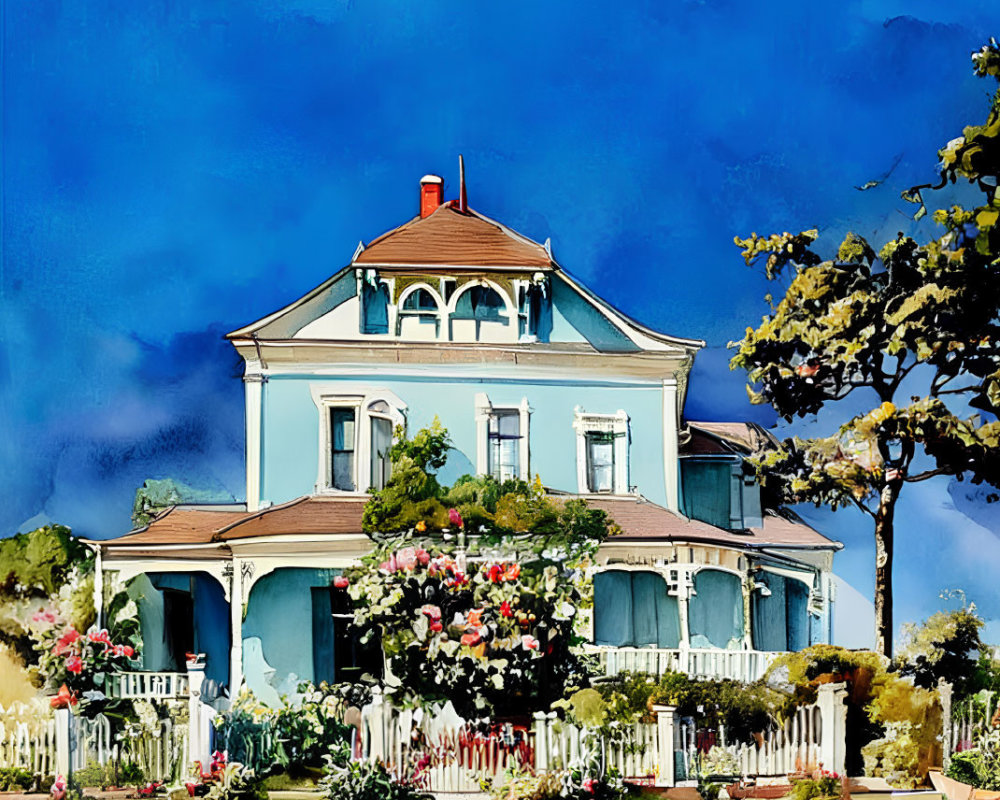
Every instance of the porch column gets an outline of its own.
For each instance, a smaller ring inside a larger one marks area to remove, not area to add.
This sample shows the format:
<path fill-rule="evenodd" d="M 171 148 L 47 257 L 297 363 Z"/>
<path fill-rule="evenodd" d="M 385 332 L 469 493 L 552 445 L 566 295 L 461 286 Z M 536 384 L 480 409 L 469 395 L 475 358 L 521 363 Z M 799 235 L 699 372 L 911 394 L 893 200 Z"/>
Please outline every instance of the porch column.
<path fill-rule="evenodd" d="M 243 596 L 243 561 L 234 558 L 232 564 L 230 591 L 231 632 L 230 694 L 231 699 L 235 699 L 243 682 L 242 661 L 243 650 L 242 646 Z"/>
<path fill-rule="evenodd" d="M 189 695 L 188 699 L 189 709 L 189 727 L 188 748 L 190 761 L 198 760 L 205 764 L 209 763 L 211 746 L 210 733 L 205 723 L 208 721 L 203 711 L 203 704 L 201 700 L 201 689 L 205 679 L 204 670 L 204 664 L 196 664 L 188 663 L 187 668 L 189 683 Z"/>
<path fill-rule="evenodd" d="M 680 514 L 679 499 L 678 414 L 677 402 L 677 382 L 674 377 L 663 379 L 663 431 L 665 494 L 667 509 Z"/>
<path fill-rule="evenodd" d="M 261 436 L 262 412 L 262 390 L 264 378 L 261 374 L 249 374 L 244 377 L 246 418 L 245 447 L 247 511 L 254 512 L 260 509 Z"/>
<path fill-rule="evenodd" d="M 99 630 L 104 627 L 103 622 L 103 572 L 102 551 L 100 545 L 95 546 L 95 565 L 94 580 L 93 599 L 96 615 L 96 625 Z"/>

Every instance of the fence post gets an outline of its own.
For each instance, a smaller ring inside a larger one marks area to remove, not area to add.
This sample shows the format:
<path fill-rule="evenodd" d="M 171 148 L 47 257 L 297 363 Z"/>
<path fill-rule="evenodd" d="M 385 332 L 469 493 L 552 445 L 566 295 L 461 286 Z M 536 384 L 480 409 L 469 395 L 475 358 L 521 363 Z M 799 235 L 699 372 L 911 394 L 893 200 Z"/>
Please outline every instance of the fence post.
<path fill-rule="evenodd" d="M 188 749 L 190 761 L 199 761 L 203 764 L 208 764 L 210 760 L 211 748 L 211 732 L 206 724 L 208 720 L 202 709 L 201 690 L 205 677 L 203 663 L 189 663 L 187 664 L 189 693 L 188 698 L 189 711 L 188 730 Z"/>
<path fill-rule="evenodd" d="M 548 770 L 550 740 L 546 712 L 538 711 L 533 714 L 534 722 L 535 744 L 535 771 L 538 773 Z"/>
<path fill-rule="evenodd" d="M 657 720 L 657 729 L 658 767 L 656 771 L 655 786 L 673 787 L 675 783 L 675 763 L 674 748 L 676 717 L 676 708 L 672 706 L 654 704 L 652 708 Z"/>
<path fill-rule="evenodd" d="M 71 726 L 72 722 L 71 713 L 68 708 L 59 708 L 54 711 L 55 725 L 55 771 L 57 775 L 62 775 L 68 782 L 71 776 L 72 756 L 72 737 Z"/>
<path fill-rule="evenodd" d="M 846 682 L 821 684 L 818 691 L 817 705 L 821 715 L 821 736 L 820 759 L 825 769 L 842 774 L 845 770 L 846 744 L 846 723 L 847 709 L 845 703 L 847 693 Z"/>
<path fill-rule="evenodd" d="M 952 719 L 952 703 L 953 687 L 943 677 L 938 680 L 938 686 L 942 712 L 942 767 L 946 772 L 949 766 L 953 749 L 952 736 L 953 732 Z"/>

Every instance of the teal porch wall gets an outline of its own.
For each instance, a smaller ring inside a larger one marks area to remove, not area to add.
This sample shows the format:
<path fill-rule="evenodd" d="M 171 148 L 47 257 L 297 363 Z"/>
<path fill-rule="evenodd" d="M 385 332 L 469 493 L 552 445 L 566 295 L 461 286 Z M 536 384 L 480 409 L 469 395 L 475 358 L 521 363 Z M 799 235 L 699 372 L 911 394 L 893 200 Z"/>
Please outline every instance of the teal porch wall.
<path fill-rule="evenodd" d="M 591 413 L 613 413 L 622 408 L 630 417 L 630 483 L 653 502 L 665 504 L 662 421 L 662 387 L 654 384 L 578 384 L 571 381 L 492 381 L 452 377 L 358 376 L 343 379 L 313 376 L 272 376 L 264 387 L 262 467 L 262 498 L 277 504 L 313 492 L 318 475 L 320 415 L 310 393 L 310 385 L 329 393 L 357 393 L 360 387 L 394 392 L 407 406 L 407 423 L 411 435 L 438 416 L 456 445 L 439 477 L 446 484 L 461 474 L 475 472 L 476 449 L 475 394 L 485 392 L 494 406 L 517 406 L 525 396 L 532 408 L 529 439 L 531 475 L 540 474 L 544 485 L 564 491 L 577 492 L 576 434 L 572 426 L 576 405 Z"/>
<path fill-rule="evenodd" d="M 151 573 L 140 575 L 129 582 L 128 594 L 137 604 L 142 635 L 141 664 L 143 670 L 160 671 L 184 671 L 186 665 L 175 663 L 167 648 L 164 609 L 163 589 L 174 589 L 192 594 L 194 615 L 191 621 L 195 649 L 205 654 L 205 678 L 221 684 L 229 684 L 230 634 L 230 613 L 223 589 L 217 580 L 205 572 L 181 572 Z"/>
<path fill-rule="evenodd" d="M 311 587 L 329 586 L 340 570 L 302 568 L 279 568 L 259 579 L 252 587 L 242 628 L 245 654 L 248 650 L 246 642 L 253 637 L 260 640 L 263 658 L 267 665 L 275 670 L 274 675 L 266 679 L 280 694 L 293 692 L 298 681 L 306 680 L 313 681 L 313 640 Z M 244 660 L 247 683 L 253 688 L 255 683 L 265 680 L 264 676 L 250 673 L 255 667 Z"/>

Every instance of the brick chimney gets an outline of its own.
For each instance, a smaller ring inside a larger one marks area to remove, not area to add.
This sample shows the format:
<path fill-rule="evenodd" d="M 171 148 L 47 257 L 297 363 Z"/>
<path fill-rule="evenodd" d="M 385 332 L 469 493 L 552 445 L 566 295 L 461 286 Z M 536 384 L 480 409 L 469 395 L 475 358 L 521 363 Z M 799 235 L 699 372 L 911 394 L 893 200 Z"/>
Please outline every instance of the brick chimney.
<path fill-rule="evenodd" d="M 434 212 L 443 202 L 443 179 L 435 175 L 425 175 L 420 181 L 420 217 L 425 218 Z"/>

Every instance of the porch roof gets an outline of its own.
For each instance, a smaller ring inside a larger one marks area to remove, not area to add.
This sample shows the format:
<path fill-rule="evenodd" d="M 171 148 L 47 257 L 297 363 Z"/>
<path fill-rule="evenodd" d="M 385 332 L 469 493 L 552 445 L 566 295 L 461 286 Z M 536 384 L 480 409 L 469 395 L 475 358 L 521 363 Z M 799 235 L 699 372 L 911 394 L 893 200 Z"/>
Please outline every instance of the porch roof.
<path fill-rule="evenodd" d="M 209 544 L 271 536 L 362 534 L 362 516 L 367 497 L 304 496 L 293 501 L 256 512 L 197 508 L 173 507 L 160 514 L 145 528 L 114 539 L 93 543 L 106 545 L 147 547 L 153 545 Z M 791 515 L 765 514 L 763 527 L 740 532 L 724 530 L 700 521 L 682 517 L 661 506 L 639 498 L 586 496 L 589 506 L 605 511 L 623 532 L 615 541 L 705 542 L 740 548 L 780 547 L 819 549 L 838 549 L 843 545 L 827 538 Z"/>
<path fill-rule="evenodd" d="M 587 497 L 587 502 L 592 507 L 603 510 L 622 528 L 623 533 L 611 541 L 660 541 L 710 543 L 734 547 L 757 549 L 763 547 L 825 549 L 840 549 L 843 544 L 829 539 L 794 517 L 768 513 L 764 517 L 764 527 L 736 532 L 725 530 L 697 520 L 684 518 L 662 506 L 637 498 L 601 498 Z"/>
<path fill-rule="evenodd" d="M 734 453 L 743 455 L 778 445 L 778 441 L 774 435 L 755 423 L 739 422 L 701 422 L 689 421 L 688 426 L 689 437 L 681 446 L 679 455 L 718 455 Z"/>

